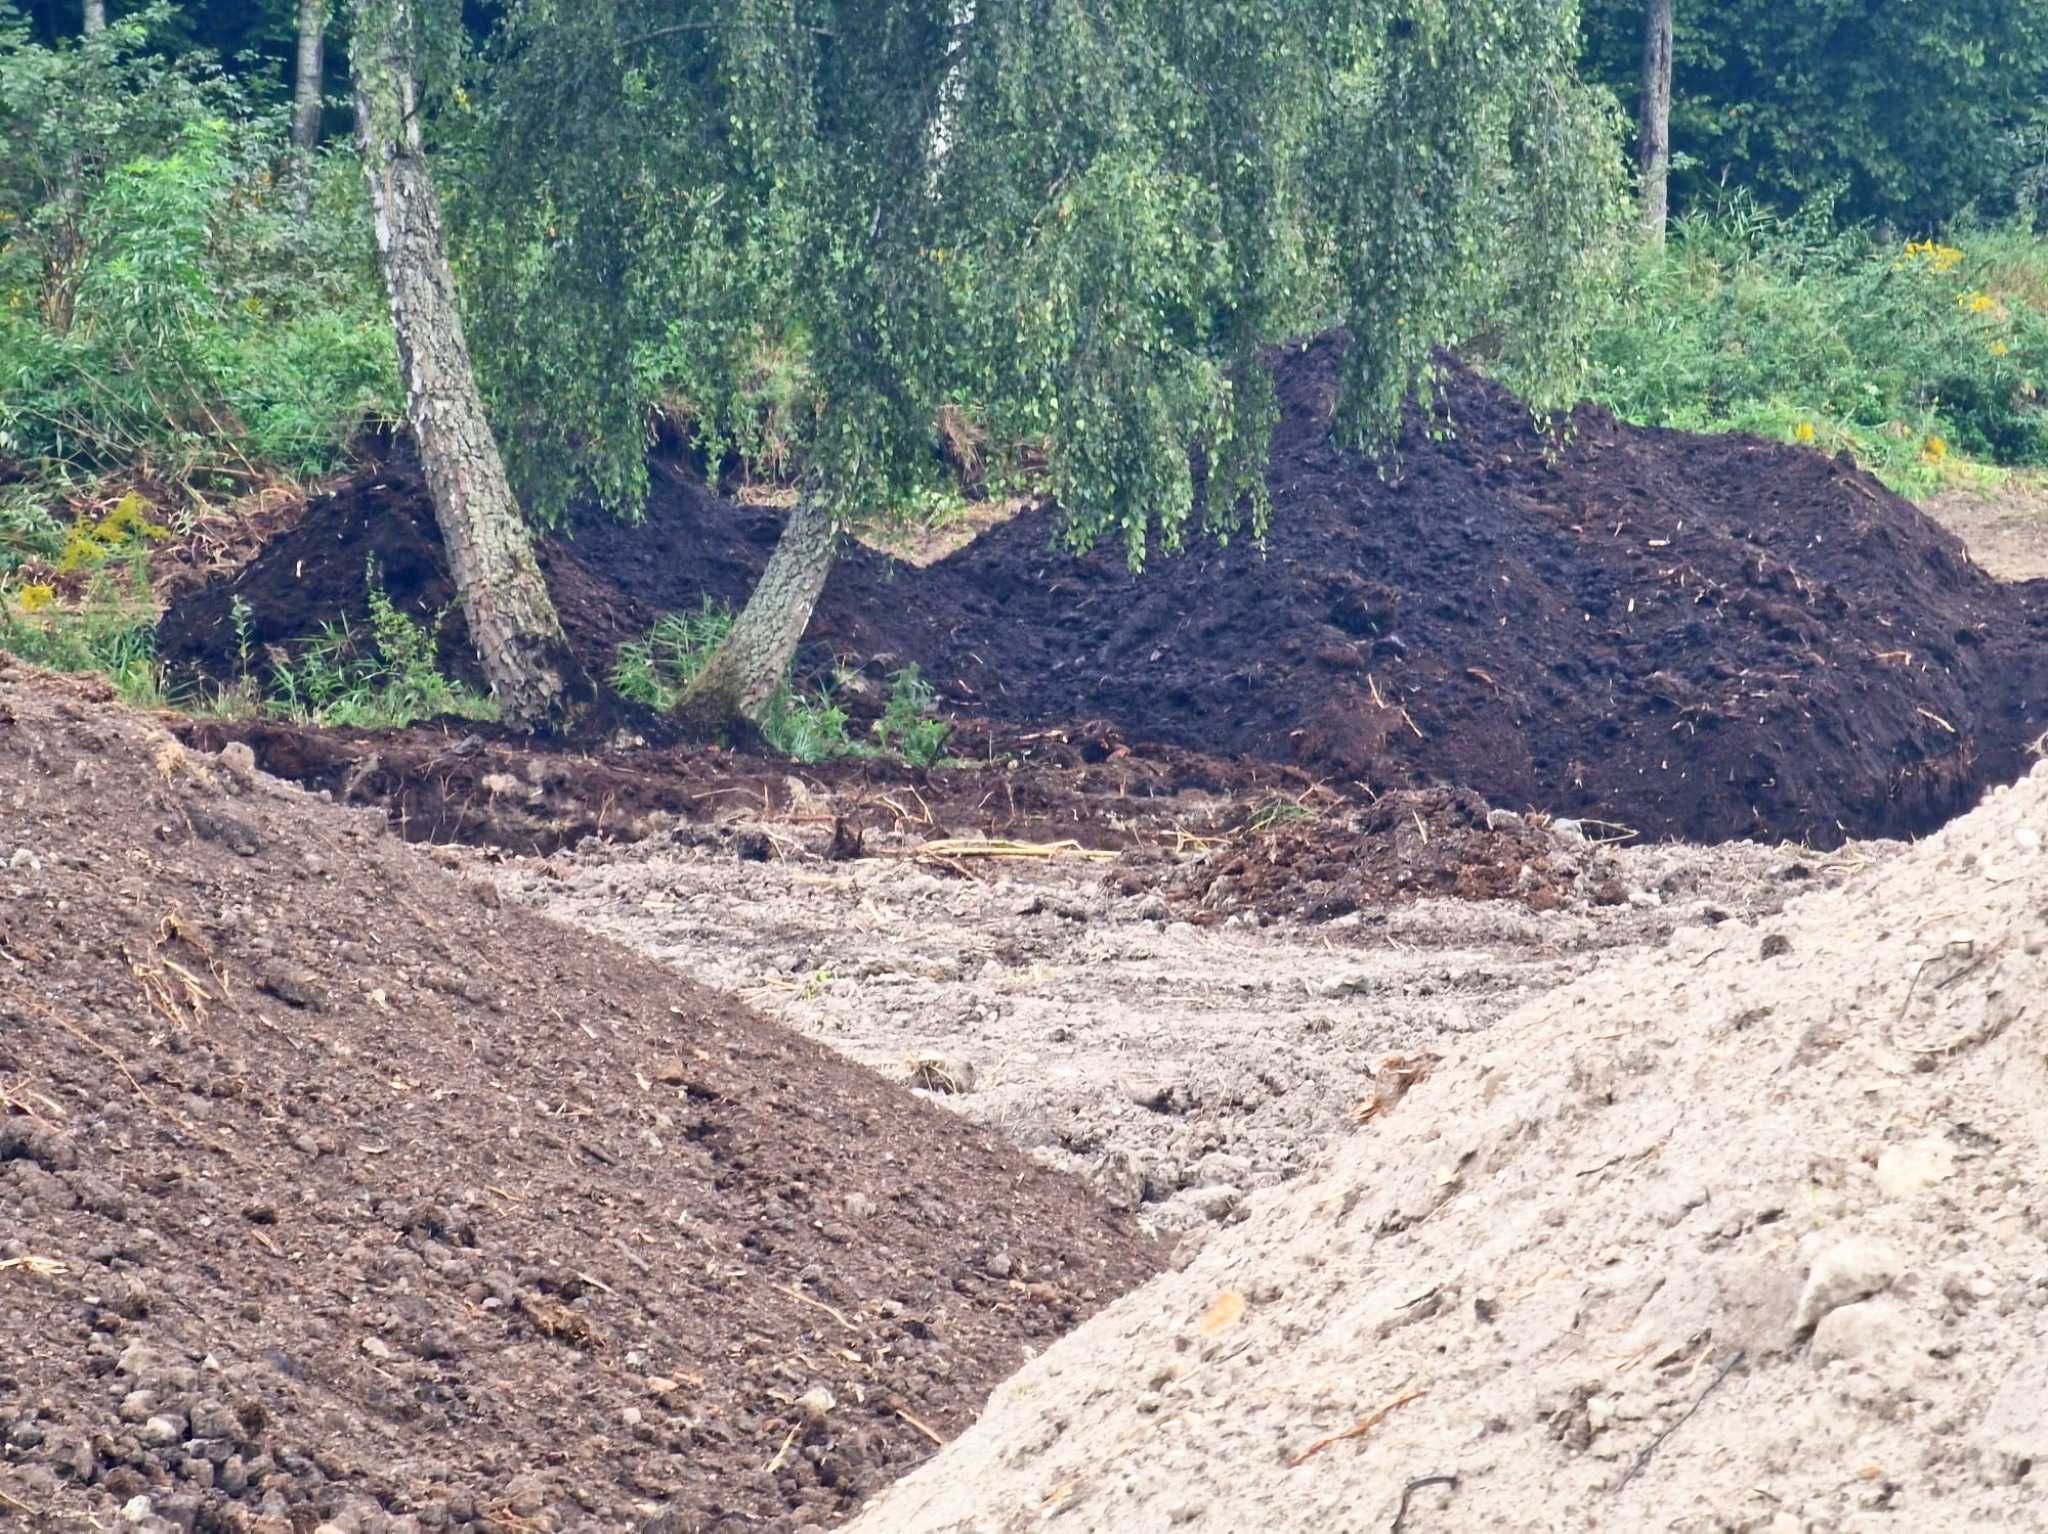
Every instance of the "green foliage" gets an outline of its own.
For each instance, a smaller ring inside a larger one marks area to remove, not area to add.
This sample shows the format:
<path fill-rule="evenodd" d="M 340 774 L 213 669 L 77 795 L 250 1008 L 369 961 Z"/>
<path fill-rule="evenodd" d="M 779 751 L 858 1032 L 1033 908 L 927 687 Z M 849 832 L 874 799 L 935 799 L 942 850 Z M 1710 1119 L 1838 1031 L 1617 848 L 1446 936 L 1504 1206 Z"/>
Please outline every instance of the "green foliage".
<path fill-rule="evenodd" d="M 436 636 L 441 619 L 425 625 L 398 609 L 383 589 L 372 564 L 368 573 L 368 635 L 361 634 L 345 621 L 327 625 L 295 653 L 278 655 L 266 689 L 257 688 L 248 673 L 247 611 L 235 612 L 236 633 L 241 637 L 245 675 L 239 693 L 244 699 L 261 692 L 261 706 L 304 723 L 370 729 L 396 729 L 425 718 L 456 717 L 477 720 L 494 720 L 498 713 L 492 702 L 444 676 L 438 668 Z"/>
<path fill-rule="evenodd" d="M 610 679 L 620 696 L 663 712 L 671 710 L 729 633 L 734 619 L 729 607 L 706 596 L 696 613 L 665 614 L 655 622 L 647 639 L 619 646 Z M 775 695 L 759 723 L 764 738 L 776 751 L 801 762 L 818 762 L 858 753 L 847 731 L 847 716 L 826 694 L 804 695 L 786 685 Z"/>
<path fill-rule="evenodd" d="M 1786 211 L 1834 189 L 1846 218 L 1886 220 L 1915 232 L 1940 227 L 1973 206 L 1988 217 L 2041 208 L 2043 131 L 2048 129 L 2048 0 L 1944 0 L 1940 3 L 1875 3 L 1871 0 L 1724 0 L 1675 6 L 1672 129 L 1674 208 L 1697 206 L 1717 188 L 1742 187 Z M 1637 98 L 1644 0 L 1586 0 L 1586 71 L 1631 105 Z"/>
<path fill-rule="evenodd" d="M 953 725 L 933 715 L 936 693 L 914 662 L 893 674 L 891 691 L 882 715 L 870 728 L 882 751 L 897 754 L 915 766 L 929 768 L 941 759 Z"/>
<path fill-rule="evenodd" d="M 824 689 L 809 694 L 785 685 L 770 703 L 759 726 L 772 748 L 798 761 L 813 762 L 878 752 L 899 756 L 917 766 L 928 767 L 941 760 L 952 725 L 931 715 L 936 695 L 914 664 L 896 672 L 883 714 L 870 728 L 875 747 L 864 747 L 849 735 L 847 714 Z M 645 639 L 620 645 L 609 678 L 618 695 L 660 712 L 670 711 L 728 634 L 734 618 L 729 607 L 706 596 L 697 611 L 660 616 Z"/>
<path fill-rule="evenodd" d="M 8 497 L 17 509 L 0 520 L 27 534 L 38 519 L 20 507 L 32 495 L 46 506 L 78 478 L 119 468 L 208 489 L 332 468 L 366 417 L 386 414 L 397 395 L 394 353 L 372 266 L 359 175 L 346 154 L 283 175 L 284 118 L 198 54 L 169 55 L 154 45 L 173 13 L 159 3 L 122 18 L 94 39 L 41 47 L 18 25 L 0 25 L 0 392 L 0 453 L 20 464 L 31 488 Z"/>
<path fill-rule="evenodd" d="M 78 597 L 61 600 L 53 585 L 38 580 L 0 587 L 0 649 L 31 664 L 63 672 L 105 674 L 128 703 L 151 707 L 161 702 L 160 675 L 154 652 L 156 613 L 151 597 L 146 559 L 140 546 L 109 552 L 91 567 Z"/>
<path fill-rule="evenodd" d="M 800 357 L 803 407 L 775 414 L 773 432 L 843 522 L 899 512 L 944 477 L 934 422 L 948 406 L 964 410 L 998 443 L 1036 443 L 1075 543 L 1117 538 L 1132 560 L 1179 543 L 1196 513 L 1214 533 L 1263 522 L 1266 443 L 1277 412 L 1260 348 L 1316 324 L 1345 321 L 1355 336 L 1341 427 L 1356 441 L 1384 440 L 1411 385 L 1427 379 L 1433 347 L 1495 327 L 1547 403 L 1568 397 L 1578 377 L 1584 284 L 1602 260 L 1619 193 L 1613 118 L 1572 76 L 1577 11 L 1570 0 L 1326 0 L 1287 6 L 1264 0 L 886 0 L 796 0 L 681 21 L 663 0 L 596 6 L 513 0 L 460 128 L 470 172 L 455 198 L 472 327 L 516 478 L 550 511 L 588 485 L 621 509 L 637 505 L 649 409 L 679 399 L 706 436 L 730 442 L 760 419 L 746 389 L 761 355 Z"/>
<path fill-rule="evenodd" d="M 1664 253 L 1643 252 L 1629 269 L 1594 332 L 1592 394 L 1627 419 L 1696 430 L 1739 429 L 1853 453 L 1899 489 L 1921 493 L 1953 478 L 1958 457 L 2007 466 L 2048 464 L 2048 422 L 2041 391 L 2048 386 L 2048 249 L 2021 230 L 1970 230 L 1953 235 L 1954 244 L 1881 241 L 1862 231 L 1836 232 L 1824 204 L 1787 221 L 1738 198 L 1718 216 L 1690 215 L 1678 221 Z"/>
<path fill-rule="evenodd" d="M 401 729 L 421 719 L 497 719 L 498 706 L 439 672 L 436 638 L 443 614 L 426 624 L 398 609 L 377 578 L 377 564 L 369 566 L 369 634 L 341 619 L 294 647 L 271 647 L 266 677 L 251 669 L 250 610 L 238 597 L 229 610 L 242 660 L 241 679 L 200 702 L 203 713 L 273 713 L 300 723 L 359 729 Z"/>
<path fill-rule="evenodd" d="M 670 710 L 728 634 L 734 618 L 729 608 L 707 596 L 695 613 L 666 613 L 657 619 L 645 640 L 626 642 L 617 648 L 610 680 L 614 689 L 624 698 L 664 713 Z"/>
<path fill-rule="evenodd" d="M 786 687 L 771 698 L 758 726 L 772 748 L 798 762 L 812 763 L 860 754 L 848 733 L 848 715 L 824 692 L 806 695 Z"/>

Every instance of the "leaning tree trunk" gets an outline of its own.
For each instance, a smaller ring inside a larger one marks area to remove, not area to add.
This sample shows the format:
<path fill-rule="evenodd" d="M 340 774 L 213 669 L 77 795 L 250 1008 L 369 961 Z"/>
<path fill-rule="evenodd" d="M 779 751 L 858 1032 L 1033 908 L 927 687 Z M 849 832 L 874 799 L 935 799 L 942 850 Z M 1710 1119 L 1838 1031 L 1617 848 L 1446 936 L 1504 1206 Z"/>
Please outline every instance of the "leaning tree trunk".
<path fill-rule="evenodd" d="M 1645 27 L 1639 111 L 1640 115 L 1638 149 L 1644 231 L 1654 243 L 1663 243 L 1668 219 L 1669 129 L 1672 90 L 1673 0 L 1646 0 Z"/>
<path fill-rule="evenodd" d="M 297 11 L 297 48 L 291 135 L 292 148 L 301 156 L 308 156 L 317 147 L 322 117 L 322 98 L 324 82 L 324 42 L 328 9 L 327 0 L 299 0 Z"/>
<path fill-rule="evenodd" d="M 588 698 L 591 685 L 566 644 L 475 383 L 445 251 L 438 203 L 422 148 L 412 0 L 358 0 L 353 19 L 350 56 L 359 136 L 369 186 L 376 241 L 393 319 L 408 410 L 458 595 L 486 677 L 507 719 L 536 727 L 563 726 Z"/>
<path fill-rule="evenodd" d="M 806 493 L 792 513 L 749 600 L 723 642 L 692 683 L 679 705 L 679 712 L 706 724 L 726 723 L 740 716 L 759 724 L 772 700 L 785 684 L 790 665 L 834 561 L 837 537 L 836 523 L 820 498 Z"/>
<path fill-rule="evenodd" d="M 107 24 L 107 9 L 106 0 L 84 0 L 83 11 L 83 32 L 88 36 L 103 31 Z"/>

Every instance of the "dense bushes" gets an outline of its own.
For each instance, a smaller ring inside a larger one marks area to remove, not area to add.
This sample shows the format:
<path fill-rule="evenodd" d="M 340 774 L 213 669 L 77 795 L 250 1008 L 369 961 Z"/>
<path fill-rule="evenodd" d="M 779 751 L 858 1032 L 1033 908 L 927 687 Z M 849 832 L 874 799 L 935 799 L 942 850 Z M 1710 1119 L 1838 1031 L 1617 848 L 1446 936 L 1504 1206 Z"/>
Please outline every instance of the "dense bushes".
<path fill-rule="evenodd" d="M 1972 211 L 1987 219 L 2042 210 L 2048 152 L 2048 0 L 1943 0 L 1940 4 L 1871 0 L 1722 0 L 1675 6 L 1671 134 L 1674 206 L 1697 207 L 1729 188 L 1745 189 L 1784 212 L 1830 194 L 1850 221 L 1880 221 L 1918 235 Z M 1631 105 L 1637 96 L 1645 0 L 1586 0 L 1583 68 Z"/>
<path fill-rule="evenodd" d="M 2048 424 L 2041 395 L 2048 373 L 2048 245 L 2010 228 L 1962 230 L 1941 241 L 1892 242 L 1863 230 L 1837 231 L 1821 206 L 1788 221 L 1739 198 L 1716 216 L 1692 215 L 1678 221 L 1666 250 L 1642 253 L 1619 280 L 1593 339 L 1594 395 L 1629 420 L 1701 430 L 1742 429 L 1849 450 L 1904 491 L 1924 491 L 1951 476 L 1958 457 L 2009 466 L 2048 464 Z"/>
<path fill-rule="evenodd" d="M 331 467 L 367 417 L 389 412 L 398 397 L 391 338 L 375 282 L 358 173 L 347 155 L 303 165 L 286 156 L 283 118 L 197 54 L 173 58 L 150 50 L 151 33 L 169 13 L 152 6 L 91 39 L 45 48 L 0 16 L 0 472 L 0 570 L 62 538 L 66 485 L 114 472 L 183 493 L 227 492 L 274 474 L 301 475 Z"/>

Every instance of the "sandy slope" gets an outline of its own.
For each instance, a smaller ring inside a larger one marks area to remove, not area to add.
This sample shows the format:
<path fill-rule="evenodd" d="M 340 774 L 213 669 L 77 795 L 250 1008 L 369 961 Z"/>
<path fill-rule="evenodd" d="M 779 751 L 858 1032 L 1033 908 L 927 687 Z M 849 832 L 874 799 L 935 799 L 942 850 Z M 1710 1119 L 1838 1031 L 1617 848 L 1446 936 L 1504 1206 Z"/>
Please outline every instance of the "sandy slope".
<path fill-rule="evenodd" d="M 983 1420 L 930 1464 L 880 1497 L 854 1526 L 864 1534 L 953 1531 L 1352 1530 L 1931 1530 L 2048 1528 L 2048 959 L 2048 767 L 1927 841 L 1764 924 L 1684 929 L 1656 959 L 1605 968 L 1534 1001 L 1482 1036 L 1445 1040 L 1447 1059 L 1388 1113 L 1338 1145 L 1317 1174 L 1253 1199 L 1249 1217 L 1055 1347 L 999 1390 Z"/>

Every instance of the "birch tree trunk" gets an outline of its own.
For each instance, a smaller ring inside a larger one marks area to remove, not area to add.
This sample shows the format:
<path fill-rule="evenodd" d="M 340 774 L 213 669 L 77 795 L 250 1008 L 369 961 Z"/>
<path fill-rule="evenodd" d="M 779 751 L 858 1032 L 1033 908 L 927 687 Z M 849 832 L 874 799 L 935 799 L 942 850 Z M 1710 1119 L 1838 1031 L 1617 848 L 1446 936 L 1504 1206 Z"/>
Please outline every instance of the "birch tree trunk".
<path fill-rule="evenodd" d="M 328 13 L 327 0 L 297 0 L 297 46 L 291 136 L 292 147 L 302 156 L 308 156 L 317 147 L 322 117 L 322 99 L 324 84 L 324 42 Z"/>
<path fill-rule="evenodd" d="M 83 13 L 83 33 L 89 36 L 105 30 L 107 23 L 107 9 L 106 0 L 84 0 Z"/>
<path fill-rule="evenodd" d="M 356 0 L 350 46 L 358 132 L 369 187 L 376 243 L 391 307 L 410 423 L 415 435 L 461 605 L 486 676 L 507 720 L 539 728 L 565 726 L 592 698 L 590 683 L 568 648 L 476 388 L 444 243 L 440 212 L 421 143 L 412 0 Z"/>
<path fill-rule="evenodd" d="M 1638 152 L 1642 202 L 1641 219 L 1644 231 L 1654 243 L 1663 244 L 1668 218 L 1669 126 L 1672 88 L 1673 0 L 1646 0 L 1644 43 L 1640 92 Z"/>
<path fill-rule="evenodd" d="M 741 716 L 758 724 L 785 681 L 793 658 L 833 564 L 838 532 L 829 512 L 814 495 L 805 494 L 791 514 L 756 587 L 723 642 L 680 700 L 677 711 L 698 722 L 717 725 Z"/>

